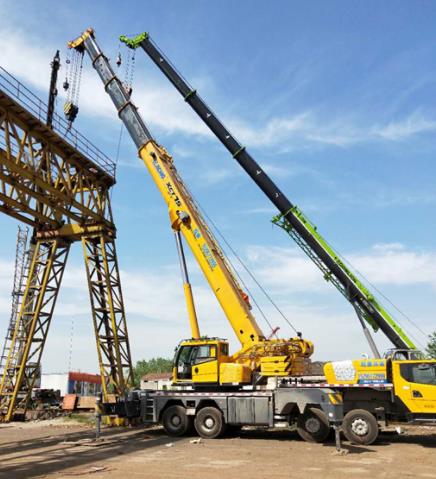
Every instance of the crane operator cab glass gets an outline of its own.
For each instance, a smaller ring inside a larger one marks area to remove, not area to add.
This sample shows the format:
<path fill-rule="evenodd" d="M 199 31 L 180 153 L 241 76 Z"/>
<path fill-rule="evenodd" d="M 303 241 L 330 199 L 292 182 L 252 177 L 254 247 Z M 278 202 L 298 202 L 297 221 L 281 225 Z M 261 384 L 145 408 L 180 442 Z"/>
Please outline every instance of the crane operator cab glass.
<path fill-rule="evenodd" d="M 178 384 L 189 383 L 200 383 L 207 384 L 219 382 L 219 363 L 229 361 L 228 352 L 228 344 L 226 341 L 214 339 L 201 339 L 199 340 L 188 340 L 182 341 L 176 351 L 173 369 L 173 381 Z"/>

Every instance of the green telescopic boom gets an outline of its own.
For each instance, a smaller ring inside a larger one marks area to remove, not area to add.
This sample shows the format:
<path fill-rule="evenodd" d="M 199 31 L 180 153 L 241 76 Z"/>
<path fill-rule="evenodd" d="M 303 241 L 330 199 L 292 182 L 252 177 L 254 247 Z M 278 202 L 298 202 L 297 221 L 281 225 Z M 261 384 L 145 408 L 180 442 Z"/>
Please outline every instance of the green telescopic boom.
<path fill-rule="evenodd" d="M 264 193 L 277 208 L 280 213 L 273 219 L 274 223 L 284 229 L 318 267 L 323 273 L 325 279 L 334 284 L 337 288 L 353 306 L 363 326 L 365 321 L 371 325 L 376 332 L 380 328 L 397 349 L 416 349 L 415 345 L 391 316 L 379 303 L 371 293 L 344 263 L 338 254 L 332 249 L 324 238 L 318 233 L 317 229 L 297 207 L 286 197 L 247 151 L 226 128 L 197 93 L 176 70 L 165 56 L 151 40 L 149 35 L 144 32 L 134 38 L 123 36 L 119 39 L 132 49 L 141 47 L 188 103 Z"/>

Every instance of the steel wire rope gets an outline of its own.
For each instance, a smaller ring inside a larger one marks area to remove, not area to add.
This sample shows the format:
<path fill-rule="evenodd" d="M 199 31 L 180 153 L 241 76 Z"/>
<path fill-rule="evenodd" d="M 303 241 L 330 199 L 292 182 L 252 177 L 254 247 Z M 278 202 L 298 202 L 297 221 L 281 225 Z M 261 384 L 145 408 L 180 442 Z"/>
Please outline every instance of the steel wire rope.
<path fill-rule="evenodd" d="M 427 338 L 428 334 L 423 331 L 418 324 L 414 321 L 400 309 L 378 288 L 362 273 L 353 265 L 339 252 L 327 241 L 324 239 L 326 243 L 345 264 L 353 271 L 365 282 L 369 285 L 380 295 L 399 313 L 413 326 L 422 334 Z M 417 339 L 415 335 L 410 332 L 410 330 L 407 330 L 408 334 L 418 343 L 420 347 L 424 348 L 424 347 L 420 340 Z M 403 322 L 399 320 L 400 324 Z"/>
<path fill-rule="evenodd" d="M 282 311 L 258 280 L 235 250 L 227 239 L 201 205 L 194 197 L 191 192 L 190 193 L 196 205 L 221 238 L 237 260 L 262 292 L 268 300 L 295 333 L 298 334 L 299 332 Z M 273 331 L 271 324 L 258 304 L 253 294 L 245 283 L 241 276 L 238 272 L 233 263 L 229 260 L 238 278 L 249 293 L 260 312 L 271 329 Z"/>

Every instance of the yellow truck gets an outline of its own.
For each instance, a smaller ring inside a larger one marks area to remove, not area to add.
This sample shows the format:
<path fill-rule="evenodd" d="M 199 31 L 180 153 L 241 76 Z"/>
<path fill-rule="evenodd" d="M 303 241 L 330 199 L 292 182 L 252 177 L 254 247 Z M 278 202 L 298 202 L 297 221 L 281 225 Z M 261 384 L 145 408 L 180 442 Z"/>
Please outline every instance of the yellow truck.
<path fill-rule="evenodd" d="M 385 427 L 390 424 L 403 424 L 407 423 L 436 425 L 436 360 L 425 359 L 415 352 L 410 360 L 410 350 L 393 350 L 385 358 L 330 362 L 323 367 L 328 386 L 342 393 L 344 404 L 344 417 L 342 429 L 347 439 L 356 444 L 370 444 L 375 441 L 378 436 L 380 427 Z"/>

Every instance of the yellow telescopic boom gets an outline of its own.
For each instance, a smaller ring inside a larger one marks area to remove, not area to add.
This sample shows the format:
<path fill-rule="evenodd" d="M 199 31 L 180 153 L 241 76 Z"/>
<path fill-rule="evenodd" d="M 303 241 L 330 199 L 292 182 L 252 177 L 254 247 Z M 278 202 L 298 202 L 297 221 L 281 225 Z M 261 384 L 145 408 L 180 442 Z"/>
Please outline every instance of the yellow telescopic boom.
<path fill-rule="evenodd" d="M 93 30 L 89 29 L 77 39 L 69 43 L 70 48 L 88 52 L 94 66 L 103 82 L 106 90 L 118 110 L 118 114 L 136 144 L 140 156 L 157 186 L 168 207 L 171 225 L 174 231 L 183 235 L 241 344 L 242 349 L 232 357 L 236 360 L 243 358 L 243 361 L 256 363 L 258 359 L 267 356 L 285 358 L 289 366 L 295 357 L 307 358 L 313 353 L 313 344 L 300 338 L 285 340 L 267 340 L 258 325 L 250 309 L 248 298 L 242 290 L 217 241 L 208 227 L 186 186 L 180 177 L 171 157 L 166 150 L 155 141 L 131 100 L 129 94 L 114 73 L 108 61 L 96 43 Z M 192 300 L 189 283 L 184 277 L 185 287 L 193 337 L 198 336 L 199 332 Z"/>

